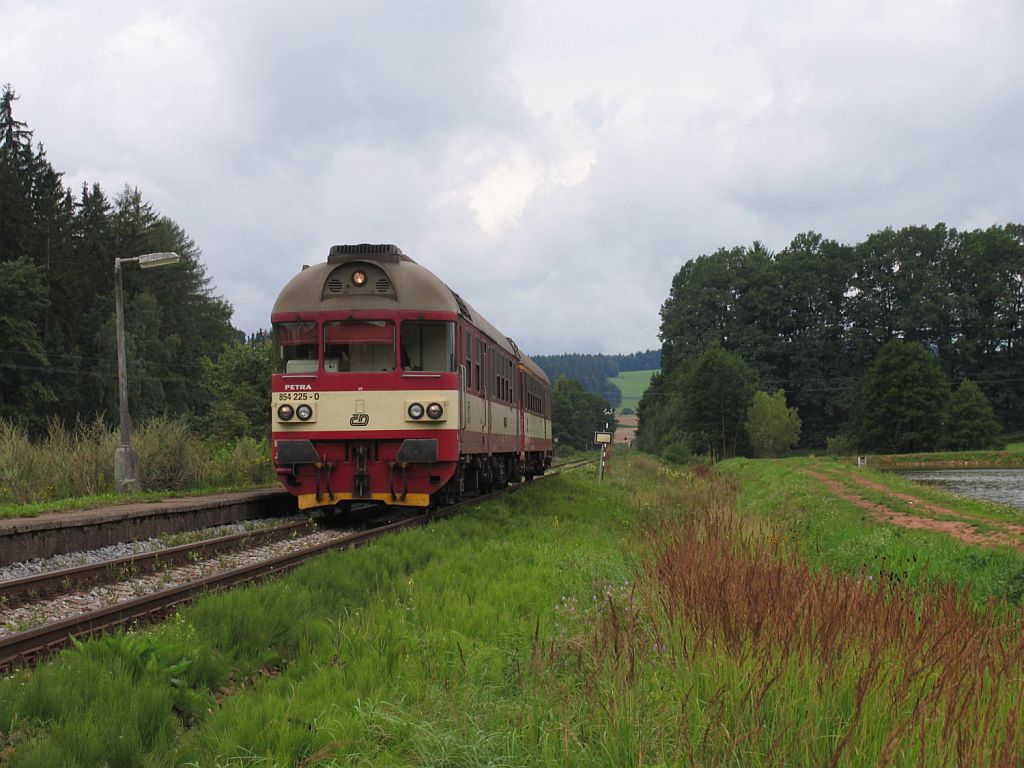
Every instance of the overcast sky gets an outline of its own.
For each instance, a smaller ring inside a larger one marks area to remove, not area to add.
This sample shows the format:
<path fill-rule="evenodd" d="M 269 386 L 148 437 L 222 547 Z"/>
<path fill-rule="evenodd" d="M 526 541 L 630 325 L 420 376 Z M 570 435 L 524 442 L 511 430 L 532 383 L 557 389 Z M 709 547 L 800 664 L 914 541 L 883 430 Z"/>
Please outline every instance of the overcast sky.
<path fill-rule="evenodd" d="M 698 255 L 759 240 L 775 251 L 809 229 L 850 244 L 886 226 L 935 225 L 973 228 L 1024 220 L 1024 8 L 1020 0 L 756 0 L 599 2 L 594 0 L 253 2 L 248 1 L 95 2 L 0 0 L 0 83 L 9 83 L 21 97 L 15 108 L 77 195 L 83 182 L 99 182 L 112 198 L 126 183 L 137 187 L 158 212 L 177 221 L 199 246 L 216 291 L 234 306 L 234 324 L 249 333 L 266 326 L 278 289 L 304 265 L 324 260 L 332 243 L 391 242 L 438 275 L 529 353 L 629 352 L 658 346 L 659 309 L 681 264 Z"/>

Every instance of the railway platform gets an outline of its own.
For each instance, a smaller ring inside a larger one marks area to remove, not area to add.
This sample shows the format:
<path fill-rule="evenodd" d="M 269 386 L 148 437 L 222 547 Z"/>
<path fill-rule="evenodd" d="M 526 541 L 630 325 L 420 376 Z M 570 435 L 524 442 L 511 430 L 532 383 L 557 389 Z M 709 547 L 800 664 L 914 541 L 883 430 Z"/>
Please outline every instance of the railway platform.
<path fill-rule="evenodd" d="M 48 513 L 33 517 L 7 518 L 0 519 L 0 565 L 75 551 L 98 548 L 121 541 L 147 538 L 164 533 L 173 533 L 253 519 L 293 514 L 296 510 L 293 496 L 280 488 L 266 488 L 257 490 L 175 498 L 152 502 L 131 503 L 92 509 Z"/>

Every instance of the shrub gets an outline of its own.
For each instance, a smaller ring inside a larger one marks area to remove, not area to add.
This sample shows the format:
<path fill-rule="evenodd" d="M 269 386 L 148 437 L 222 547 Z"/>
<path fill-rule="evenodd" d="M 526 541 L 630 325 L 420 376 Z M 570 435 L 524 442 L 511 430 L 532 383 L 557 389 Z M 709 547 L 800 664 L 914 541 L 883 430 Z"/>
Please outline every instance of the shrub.
<path fill-rule="evenodd" d="M 212 485 L 237 486 L 271 484 L 277 480 L 270 459 L 270 447 L 267 441 L 245 437 L 230 445 L 214 451 L 206 470 L 205 483 Z"/>
<path fill-rule="evenodd" d="M 139 456 L 141 480 L 144 488 L 180 490 L 199 484 L 209 461 L 209 453 L 205 445 L 192 431 L 184 419 L 174 419 L 165 416 L 152 419 L 137 430 L 133 443 Z"/>
<path fill-rule="evenodd" d="M 855 445 L 853 441 L 849 436 L 841 434 L 826 438 L 826 453 L 831 456 L 844 456 L 856 453 Z"/>
<path fill-rule="evenodd" d="M 661 457 L 670 462 L 678 464 L 685 464 L 693 461 L 693 454 L 686 444 L 680 442 L 671 444 L 662 451 Z"/>

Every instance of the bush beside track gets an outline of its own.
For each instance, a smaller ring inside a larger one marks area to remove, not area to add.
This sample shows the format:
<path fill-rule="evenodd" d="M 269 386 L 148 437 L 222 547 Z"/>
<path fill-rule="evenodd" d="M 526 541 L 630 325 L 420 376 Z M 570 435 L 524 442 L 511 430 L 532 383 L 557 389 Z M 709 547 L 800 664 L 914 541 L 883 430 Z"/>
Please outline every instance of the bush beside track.
<path fill-rule="evenodd" d="M 31 439 L 25 430 L 8 422 L 0 422 L 0 517 L 34 516 L 44 512 L 162 498 L 169 493 L 199 493 L 273 485 L 278 482 L 270 461 L 270 449 L 266 442 L 243 438 L 232 444 L 212 445 L 197 435 L 184 418 L 156 418 L 137 426 L 133 436 L 133 445 L 139 454 L 144 492 L 130 495 L 115 494 L 112 457 L 120 441 L 119 433 L 98 422 L 66 428 L 58 422 L 52 423 L 46 437 L 40 440 Z"/>
<path fill-rule="evenodd" d="M 309 564 L 289 577 L 260 588 L 206 598 L 157 631 L 90 642 L 29 674 L 0 682 L 0 760 L 15 765 L 238 765 L 377 765 L 476 764 L 627 765 L 690 762 L 719 765 L 917 764 L 922 749 L 924 765 L 999 764 L 1022 752 L 1020 712 L 1014 709 L 1023 672 L 1018 610 L 974 610 L 960 589 L 970 575 L 937 558 L 912 588 L 887 567 L 866 572 L 872 548 L 850 555 L 851 542 L 871 535 L 875 554 L 925 554 L 934 535 L 892 534 L 851 511 L 787 462 L 729 462 L 722 472 L 669 468 L 645 457 L 620 452 L 612 480 L 598 487 L 589 469 L 554 478 L 452 519 Z M 845 536 L 823 537 L 836 521 L 849 527 Z M 957 544 L 968 555 L 984 558 L 984 549 Z"/>

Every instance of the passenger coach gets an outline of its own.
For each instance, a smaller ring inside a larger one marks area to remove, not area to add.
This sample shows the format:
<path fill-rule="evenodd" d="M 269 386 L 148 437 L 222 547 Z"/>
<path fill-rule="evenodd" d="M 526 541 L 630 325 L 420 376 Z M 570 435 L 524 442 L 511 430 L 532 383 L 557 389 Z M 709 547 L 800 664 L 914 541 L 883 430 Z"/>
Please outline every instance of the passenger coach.
<path fill-rule="evenodd" d="M 341 245 L 332 247 L 327 262 L 304 268 L 280 293 L 273 310 L 275 370 L 272 383 L 273 458 L 279 478 L 304 509 L 372 502 L 420 507 L 453 501 L 468 491 L 484 491 L 545 472 L 551 461 L 550 383 L 543 371 L 442 281 L 392 245 Z"/>

